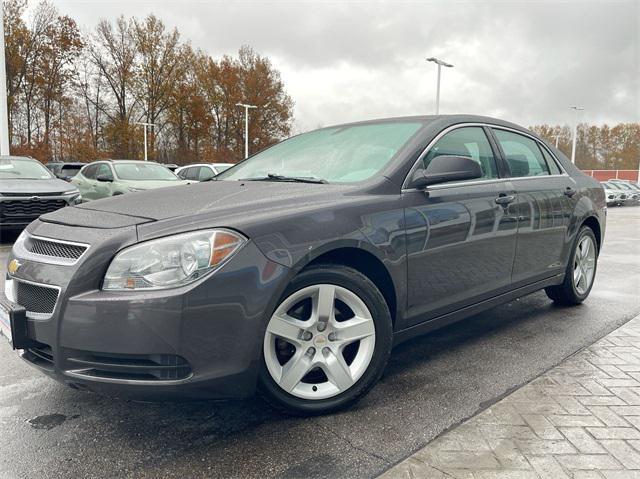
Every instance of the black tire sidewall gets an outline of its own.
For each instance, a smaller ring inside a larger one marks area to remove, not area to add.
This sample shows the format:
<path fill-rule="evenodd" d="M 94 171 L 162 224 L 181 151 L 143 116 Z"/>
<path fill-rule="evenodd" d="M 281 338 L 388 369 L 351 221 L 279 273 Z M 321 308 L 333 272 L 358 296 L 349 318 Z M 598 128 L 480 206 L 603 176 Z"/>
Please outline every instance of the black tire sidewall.
<path fill-rule="evenodd" d="M 270 375 L 265 362 L 263 348 L 261 348 L 260 367 L 258 378 L 258 391 L 277 407 L 285 412 L 304 415 L 323 414 L 343 408 L 354 402 L 367 392 L 377 381 L 384 371 L 392 346 L 392 322 L 386 302 L 378 289 L 368 278 L 352 268 L 336 265 L 319 265 L 304 271 L 294 278 L 279 300 L 278 305 L 296 291 L 315 284 L 333 284 L 348 289 L 357 295 L 368 307 L 373 317 L 376 333 L 374 352 L 367 370 L 357 382 L 346 391 L 334 397 L 320 400 L 309 400 L 296 397 L 283 390 Z"/>

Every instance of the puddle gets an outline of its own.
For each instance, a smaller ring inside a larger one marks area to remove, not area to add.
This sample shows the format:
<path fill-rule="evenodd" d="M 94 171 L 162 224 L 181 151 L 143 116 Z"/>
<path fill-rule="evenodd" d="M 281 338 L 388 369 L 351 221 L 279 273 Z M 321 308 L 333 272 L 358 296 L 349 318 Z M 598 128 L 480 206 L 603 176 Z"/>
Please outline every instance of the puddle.
<path fill-rule="evenodd" d="M 35 417 L 27 421 L 33 428 L 38 429 L 42 429 L 49 430 L 62 424 L 67 420 L 67 416 L 62 414 L 49 414 Z M 70 416 L 70 420 L 78 417 L 78 415 Z"/>

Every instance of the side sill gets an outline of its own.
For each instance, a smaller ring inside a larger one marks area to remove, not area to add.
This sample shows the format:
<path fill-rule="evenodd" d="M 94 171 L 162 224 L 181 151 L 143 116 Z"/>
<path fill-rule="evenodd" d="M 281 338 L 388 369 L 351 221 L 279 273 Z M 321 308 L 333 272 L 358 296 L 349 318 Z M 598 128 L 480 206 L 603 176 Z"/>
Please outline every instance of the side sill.
<path fill-rule="evenodd" d="M 393 343 L 394 347 L 408 340 L 428 333 L 471 316 L 529 294 L 537 291 L 549 286 L 560 284 L 564 279 L 565 274 L 563 273 L 516 289 L 472 305 L 440 316 L 399 331 L 394 332 Z"/>

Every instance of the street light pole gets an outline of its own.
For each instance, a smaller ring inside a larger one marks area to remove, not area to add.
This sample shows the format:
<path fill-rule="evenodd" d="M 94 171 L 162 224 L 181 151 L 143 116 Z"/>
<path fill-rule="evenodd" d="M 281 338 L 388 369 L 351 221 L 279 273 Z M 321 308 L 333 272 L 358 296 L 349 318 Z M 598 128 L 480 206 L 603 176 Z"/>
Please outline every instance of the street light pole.
<path fill-rule="evenodd" d="M 248 113 L 249 109 L 254 109 L 258 107 L 254 105 L 245 104 L 241 103 L 237 103 L 236 106 L 243 107 L 245 110 L 245 158 L 249 157 L 249 124 L 248 117 L 249 117 Z"/>
<path fill-rule="evenodd" d="M 156 126 L 156 125 L 152 123 L 141 122 L 137 122 L 134 124 L 143 125 L 144 127 L 144 159 L 145 163 L 148 159 L 147 136 L 147 127 L 150 126 Z"/>
<path fill-rule="evenodd" d="M 555 148 L 558 149 L 559 145 L 559 138 L 563 135 L 559 134 L 554 134 L 556 135 L 552 135 L 555 139 Z"/>
<path fill-rule="evenodd" d="M 437 73 L 437 78 L 436 101 L 436 110 L 435 114 L 438 115 L 439 113 L 440 95 L 441 73 L 441 66 L 452 68 L 454 65 L 448 63 L 442 60 L 438 59 L 434 57 L 430 57 L 425 60 L 436 63 L 438 68 Z"/>
<path fill-rule="evenodd" d="M 572 163 L 575 164 L 576 147 L 577 139 L 577 129 L 579 118 L 578 116 L 580 111 L 584 111 L 584 108 L 579 106 L 572 106 L 568 108 L 575 110 L 576 112 L 576 119 L 574 123 L 573 132 L 572 150 L 571 159 Z"/>
<path fill-rule="evenodd" d="M 7 102 L 6 79 L 5 45 L 4 34 L 4 2 L 0 2 L 0 7 L 0 155 L 10 155 L 10 150 L 8 128 L 8 109 Z"/>

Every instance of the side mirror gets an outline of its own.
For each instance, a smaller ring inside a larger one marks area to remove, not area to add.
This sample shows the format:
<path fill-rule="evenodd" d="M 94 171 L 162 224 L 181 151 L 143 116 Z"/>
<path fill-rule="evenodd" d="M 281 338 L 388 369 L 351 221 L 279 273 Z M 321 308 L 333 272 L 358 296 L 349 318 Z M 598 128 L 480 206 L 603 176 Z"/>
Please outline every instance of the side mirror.
<path fill-rule="evenodd" d="M 113 182 L 113 178 L 112 178 L 109 176 L 102 174 L 103 175 L 98 175 L 96 178 L 97 181 L 102 182 Z"/>
<path fill-rule="evenodd" d="M 416 188 L 423 188 L 430 185 L 452 181 L 457 181 L 481 178 L 483 175 L 480 165 L 468 157 L 464 157 L 448 155 L 442 155 L 432 159 L 426 170 L 417 170 L 412 179 L 412 186 Z"/>

